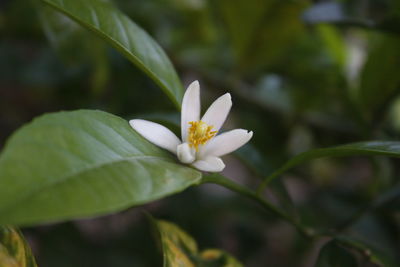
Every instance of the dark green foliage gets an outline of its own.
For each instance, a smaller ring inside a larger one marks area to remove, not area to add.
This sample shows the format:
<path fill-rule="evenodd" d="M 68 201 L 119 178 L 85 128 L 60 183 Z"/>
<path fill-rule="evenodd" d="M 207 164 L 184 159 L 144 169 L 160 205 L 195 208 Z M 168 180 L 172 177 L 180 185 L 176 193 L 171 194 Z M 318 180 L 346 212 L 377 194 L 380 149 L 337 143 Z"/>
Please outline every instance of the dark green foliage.
<path fill-rule="evenodd" d="M 177 247 L 199 266 L 222 266 L 234 257 L 248 267 L 339 266 L 399 266 L 400 216 L 399 188 L 400 86 L 400 6 L 397 0 L 313 1 L 241 0 L 156 0 L 152 1 L 100 0 L 8 0 L 0 3 L 0 171 L 0 224 L 31 225 L 23 230 L 41 266 L 81 266 L 90 267 L 161 266 L 161 259 L 146 223 L 137 208 L 127 209 L 142 204 L 147 211 L 174 224 L 168 234 L 173 235 L 185 229 L 200 248 L 215 247 L 222 250 L 190 251 Z M 177 162 L 173 156 L 155 147 L 136 134 L 127 123 L 127 119 L 142 118 L 160 122 L 179 134 L 179 108 L 184 86 L 197 78 L 202 86 L 202 108 L 222 93 L 231 92 L 234 105 L 225 129 L 242 128 L 255 131 L 251 143 L 236 153 L 237 157 L 226 157 L 227 169 L 223 175 L 232 181 L 208 177 L 209 182 L 224 185 L 243 196 L 210 184 L 189 188 L 207 180 L 198 172 Z M 70 219 L 106 214 L 101 218 L 76 221 Z M 0 257 L 10 254 L 3 247 L 0 241 Z M 37 225 L 56 221 L 50 227 Z M 16 237 L 21 238 L 19 231 L 12 230 Z M 269 181 L 265 190 L 262 181 Z M 144 188 L 153 190 L 146 195 Z M 246 197 L 262 205 L 253 204 Z M 154 160 L 140 159 L 151 156 Z"/>

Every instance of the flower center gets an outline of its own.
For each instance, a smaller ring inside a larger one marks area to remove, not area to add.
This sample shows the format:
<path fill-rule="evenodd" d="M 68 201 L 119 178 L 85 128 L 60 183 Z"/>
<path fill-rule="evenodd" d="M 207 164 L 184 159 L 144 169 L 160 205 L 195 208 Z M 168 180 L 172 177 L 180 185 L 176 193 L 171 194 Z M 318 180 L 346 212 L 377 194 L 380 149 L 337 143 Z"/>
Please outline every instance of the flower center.
<path fill-rule="evenodd" d="M 195 147 L 196 151 L 198 151 L 198 147 L 199 145 L 203 145 L 213 137 L 216 135 L 217 131 L 212 131 L 210 130 L 214 127 L 208 125 L 204 122 L 200 120 L 201 121 L 193 121 L 188 123 L 192 126 L 188 129 L 188 142 L 190 147 Z"/>

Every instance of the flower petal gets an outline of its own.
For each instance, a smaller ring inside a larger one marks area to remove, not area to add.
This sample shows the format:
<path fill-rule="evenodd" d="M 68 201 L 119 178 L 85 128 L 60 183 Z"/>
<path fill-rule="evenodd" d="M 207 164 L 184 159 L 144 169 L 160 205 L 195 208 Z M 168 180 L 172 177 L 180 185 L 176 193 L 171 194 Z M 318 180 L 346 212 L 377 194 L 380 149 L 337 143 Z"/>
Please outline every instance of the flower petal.
<path fill-rule="evenodd" d="M 183 163 L 188 164 L 192 163 L 195 159 L 195 151 L 191 148 L 190 147 L 188 143 L 184 143 L 177 146 L 177 156 L 179 160 Z"/>
<path fill-rule="evenodd" d="M 247 130 L 241 129 L 236 129 L 224 133 L 217 136 L 210 140 L 201 150 L 199 156 L 201 158 L 211 156 L 215 156 L 219 157 L 232 152 L 247 143 L 252 137 L 253 133 L 252 131 L 248 132 Z"/>
<path fill-rule="evenodd" d="M 181 132 L 182 142 L 187 142 L 187 137 L 189 125 L 189 122 L 194 121 L 198 121 L 200 117 L 200 86 L 198 81 L 196 80 L 189 85 L 184 95 L 182 103 L 181 118 Z"/>
<path fill-rule="evenodd" d="M 201 120 L 208 124 L 208 125 L 213 126 L 212 130 L 215 131 L 219 131 L 219 130 L 225 121 L 228 114 L 232 105 L 231 96 L 228 92 L 213 102 L 206 112 L 203 116 Z"/>
<path fill-rule="evenodd" d="M 134 130 L 135 130 L 150 142 L 175 154 L 177 153 L 177 147 L 181 142 L 177 136 L 171 131 L 165 127 L 159 124 L 152 122 L 144 120 L 139 119 L 129 120 L 129 123 Z"/>
<path fill-rule="evenodd" d="M 218 157 L 213 157 L 211 156 L 204 159 L 198 160 L 196 161 L 191 165 L 198 169 L 202 171 L 211 172 L 221 172 L 225 167 L 225 165 L 223 161 Z"/>

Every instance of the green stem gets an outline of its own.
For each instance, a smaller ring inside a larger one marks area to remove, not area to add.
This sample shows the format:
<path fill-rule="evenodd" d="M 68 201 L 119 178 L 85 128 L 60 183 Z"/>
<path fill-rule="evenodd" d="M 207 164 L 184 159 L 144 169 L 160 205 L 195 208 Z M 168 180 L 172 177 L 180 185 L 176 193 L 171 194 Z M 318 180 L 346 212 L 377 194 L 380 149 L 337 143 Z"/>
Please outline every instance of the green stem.
<path fill-rule="evenodd" d="M 313 230 L 306 228 L 302 225 L 296 220 L 276 207 L 254 192 L 245 187 L 234 182 L 230 180 L 219 174 L 212 174 L 203 177 L 201 184 L 210 183 L 217 184 L 249 198 L 255 201 L 267 210 L 295 227 L 304 237 L 309 238 L 313 238 L 315 235 Z"/>

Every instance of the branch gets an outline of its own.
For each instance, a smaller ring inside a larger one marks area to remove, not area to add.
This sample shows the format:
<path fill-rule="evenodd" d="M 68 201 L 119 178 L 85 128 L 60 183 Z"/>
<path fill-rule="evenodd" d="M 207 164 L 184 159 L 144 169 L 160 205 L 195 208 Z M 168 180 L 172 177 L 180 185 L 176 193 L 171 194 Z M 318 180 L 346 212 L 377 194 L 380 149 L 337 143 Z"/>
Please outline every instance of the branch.
<path fill-rule="evenodd" d="M 303 226 L 298 221 L 282 211 L 251 190 L 230 180 L 219 174 L 212 174 L 203 177 L 201 184 L 210 183 L 217 184 L 246 197 L 255 201 L 264 208 L 278 217 L 284 220 L 296 228 L 304 237 L 309 238 L 313 238 L 316 236 L 314 230 Z"/>

